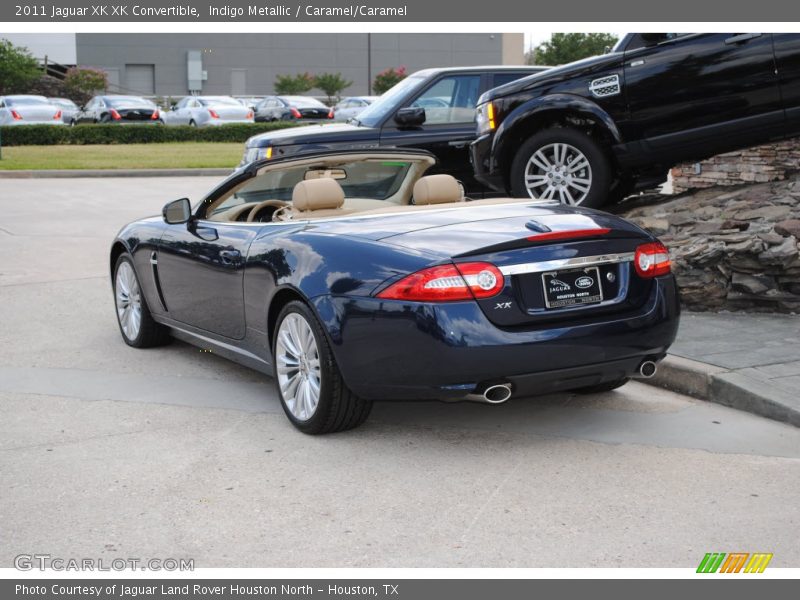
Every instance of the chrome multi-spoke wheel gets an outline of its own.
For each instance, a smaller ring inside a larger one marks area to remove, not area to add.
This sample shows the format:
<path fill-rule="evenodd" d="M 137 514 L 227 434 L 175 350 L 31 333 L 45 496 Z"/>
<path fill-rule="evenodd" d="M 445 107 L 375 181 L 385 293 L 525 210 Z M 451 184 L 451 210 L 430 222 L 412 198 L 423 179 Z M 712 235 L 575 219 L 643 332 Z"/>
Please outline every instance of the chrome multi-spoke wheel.
<path fill-rule="evenodd" d="M 278 383 L 284 403 L 293 416 L 300 421 L 308 421 L 315 413 L 319 403 L 322 378 L 318 345 L 311 327 L 304 317 L 298 313 L 293 312 L 286 315 L 277 331 L 276 348 L 276 366 Z"/>
<path fill-rule="evenodd" d="M 115 280 L 115 294 L 117 314 L 120 326 L 126 338 L 130 341 L 136 340 L 139 336 L 142 320 L 142 303 L 139 284 L 131 264 L 126 261 L 122 261 L 117 270 Z"/>
<path fill-rule="evenodd" d="M 314 312 L 306 303 L 299 300 L 292 300 L 282 307 L 277 317 L 272 343 L 274 373 L 282 406 L 287 416 L 294 426 L 305 433 L 316 434 L 343 431 L 360 425 L 368 416 L 373 402 L 355 395 L 347 386 L 340 371 L 324 328 Z"/>
<path fill-rule="evenodd" d="M 592 186 L 592 170 L 588 158 L 576 147 L 566 143 L 551 143 L 538 148 L 529 158 L 525 172 L 525 187 L 529 196 L 534 199 L 557 200 L 563 204 L 580 205 L 586 198 Z"/>

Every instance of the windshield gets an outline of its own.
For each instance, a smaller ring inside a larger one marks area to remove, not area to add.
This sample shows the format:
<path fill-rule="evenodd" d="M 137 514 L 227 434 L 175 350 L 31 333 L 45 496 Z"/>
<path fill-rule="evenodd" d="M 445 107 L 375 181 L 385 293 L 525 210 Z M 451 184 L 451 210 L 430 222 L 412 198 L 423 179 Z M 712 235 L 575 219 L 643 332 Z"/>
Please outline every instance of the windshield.
<path fill-rule="evenodd" d="M 135 106 L 150 107 L 154 106 L 153 102 L 139 97 L 128 97 L 124 96 L 122 97 L 107 97 L 106 100 L 109 106 L 117 108 L 120 107 L 128 107 Z"/>
<path fill-rule="evenodd" d="M 299 108 L 326 108 L 326 106 L 321 102 L 313 98 L 302 96 L 282 96 L 280 98 L 291 106 Z"/>
<path fill-rule="evenodd" d="M 360 160 L 337 165 L 334 169 L 337 173 L 336 180 L 340 185 L 346 198 L 359 198 L 379 200 L 387 200 L 397 193 L 415 160 L 376 160 Z M 320 177 L 322 173 L 330 172 L 331 167 L 326 165 L 314 166 L 304 165 L 297 167 L 267 171 L 255 177 L 222 202 L 214 206 L 207 218 L 222 213 L 231 207 L 249 203 L 257 203 L 267 199 L 291 202 L 294 188 L 300 181 Z"/>
<path fill-rule="evenodd" d="M 236 100 L 230 97 L 205 97 L 199 99 L 203 106 L 220 106 L 218 105 L 227 106 L 241 106 L 241 104 Z"/>
<path fill-rule="evenodd" d="M 20 96 L 13 98 L 6 98 L 6 104 L 10 106 L 33 105 L 46 105 L 50 103 L 46 99 L 42 97 L 32 96 Z"/>
<path fill-rule="evenodd" d="M 397 107 L 397 102 L 399 98 L 403 97 L 410 91 L 422 85 L 425 78 L 421 76 L 412 76 L 404 79 L 398 83 L 378 98 L 358 115 L 357 119 L 360 124 L 370 127 L 374 127 L 380 124 L 383 119 Z"/>

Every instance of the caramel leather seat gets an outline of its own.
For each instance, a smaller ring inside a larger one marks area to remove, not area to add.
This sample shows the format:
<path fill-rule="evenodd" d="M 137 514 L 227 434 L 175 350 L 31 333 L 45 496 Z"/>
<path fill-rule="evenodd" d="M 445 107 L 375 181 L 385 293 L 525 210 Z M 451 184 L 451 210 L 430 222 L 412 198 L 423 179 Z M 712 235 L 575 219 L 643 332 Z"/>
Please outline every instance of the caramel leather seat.
<path fill-rule="evenodd" d="M 331 178 L 321 178 L 301 181 L 293 188 L 291 211 L 291 220 L 339 216 L 355 212 L 343 209 L 345 200 L 344 193 L 337 181 Z M 282 221 L 289 216 L 289 214 L 279 216 Z"/>
<path fill-rule="evenodd" d="M 423 177 L 416 182 L 413 189 L 413 203 L 416 205 L 424 205 L 460 202 L 464 201 L 464 195 L 462 186 L 455 178 L 450 175 L 444 174 L 436 174 Z"/>

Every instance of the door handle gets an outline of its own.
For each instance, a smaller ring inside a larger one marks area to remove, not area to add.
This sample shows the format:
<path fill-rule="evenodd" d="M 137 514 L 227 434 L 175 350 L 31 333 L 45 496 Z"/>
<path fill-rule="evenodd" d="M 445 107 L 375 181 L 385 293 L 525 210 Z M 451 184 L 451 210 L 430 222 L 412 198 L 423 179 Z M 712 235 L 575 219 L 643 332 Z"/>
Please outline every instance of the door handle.
<path fill-rule="evenodd" d="M 742 43 L 759 37 L 763 34 L 759 33 L 741 33 L 725 39 L 725 44 L 728 45 Z"/>
<path fill-rule="evenodd" d="M 467 146 L 470 142 L 468 141 L 451 141 L 447 143 L 449 144 L 448 145 L 454 148 L 463 148 Z"/>
<path fill-rule="evenodd" d="M 241 253 L 237 250 L 222 250 L 219 254 L 222 264 L 227 265 L 232 265 L 238 263 L 241 257 Z"/>

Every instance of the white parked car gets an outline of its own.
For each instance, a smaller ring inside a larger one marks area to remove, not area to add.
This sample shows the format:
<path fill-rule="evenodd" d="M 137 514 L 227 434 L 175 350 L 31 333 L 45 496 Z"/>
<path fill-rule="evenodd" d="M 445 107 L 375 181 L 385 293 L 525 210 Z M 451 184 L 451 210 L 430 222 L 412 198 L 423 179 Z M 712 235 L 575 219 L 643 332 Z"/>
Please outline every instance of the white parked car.
<path fill-rule="evenodd" d="M 379 96 L 353 96 L 342 99 L 334 108 L 334 120 L 338 122 L 345 122 L 361 113 L 365 109 L 376 100 Z"/>
<path fill-rule="evenodd" d="M 187 125 L 199 127 L 217 126 L 235 123 L 254 123 L 254 112 L 230 96 L 188 96 L 184 98 L 169 111 L 163 114 L 163 119 L 166 125 Z"/>
<path fill-rule="evenodd" d="M 67 98 L 54 98 L 48 98 L 49 102 L 62 110 L 62 120 L 64 123 L 69 125 L 80 111 L 80 108 L 71 100 Z"/>
<path fill-rule="evenodd" d="M 34 95 L 9 95 L 0 97 L 0 125 L 5 126 L 30 125 L 64 125 L 62 118 L 63 114 L 62 110 L 48 101 L 47 97 Z"/>

